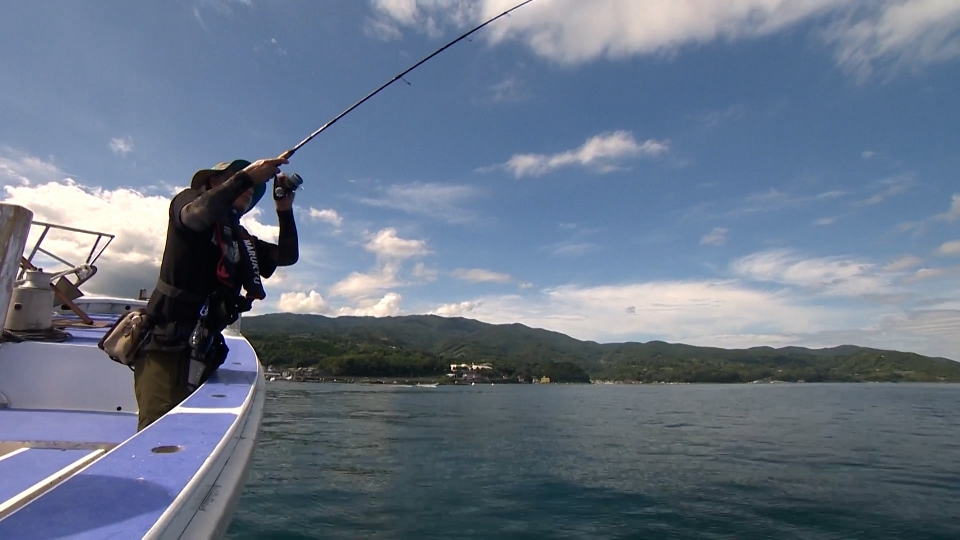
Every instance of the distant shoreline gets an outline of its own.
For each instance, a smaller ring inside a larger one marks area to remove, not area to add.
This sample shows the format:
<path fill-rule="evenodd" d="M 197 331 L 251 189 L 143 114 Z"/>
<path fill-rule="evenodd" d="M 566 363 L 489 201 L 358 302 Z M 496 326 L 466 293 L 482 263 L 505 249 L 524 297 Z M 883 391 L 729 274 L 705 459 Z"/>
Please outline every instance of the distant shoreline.
<path fill-rule="evenodd" d="M 758 385 L 791 385 L 814 384 L 935 384 L 939 385 L 952 384 L 960 384 L 955 381 L 820 381 L 813 382 L 799 381 L 780 381 L 722 382 L 703 381 L 691 382 L 655 382 L 598 380 L 587 382 L 522 383 L 515 381 L 475 381 L 471 382 L 461 381 L 441 381 L 435 378 L 393 378 L 371 377 L 324 377 L 320 378 L 285 379 L 283 378 L 267 379 L 267 382 L 281 382 L 327 384 L 351 384 L 401 386 L 433 385 L 440 386 L 473 386 L 496 385 L 527 386 L 554 385 L 580 385 L 663 386 L 698 385 L 728 385 L 735 386 Z"/>

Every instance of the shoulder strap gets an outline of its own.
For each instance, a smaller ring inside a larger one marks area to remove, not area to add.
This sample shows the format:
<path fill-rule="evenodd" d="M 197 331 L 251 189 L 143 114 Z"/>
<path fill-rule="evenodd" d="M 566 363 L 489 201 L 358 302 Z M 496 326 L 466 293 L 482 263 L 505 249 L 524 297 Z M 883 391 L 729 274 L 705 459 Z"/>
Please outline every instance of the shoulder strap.
<path fill-rule="evenodd" d="M 196 293 L 183 290 L 173 286 L 160 279 L 158 279 L 156 286 L 156 290 L 162 294 L 171 298 L 178 300 L 195 303 L 202 303 L 206 301 L 206 297 Z"/>

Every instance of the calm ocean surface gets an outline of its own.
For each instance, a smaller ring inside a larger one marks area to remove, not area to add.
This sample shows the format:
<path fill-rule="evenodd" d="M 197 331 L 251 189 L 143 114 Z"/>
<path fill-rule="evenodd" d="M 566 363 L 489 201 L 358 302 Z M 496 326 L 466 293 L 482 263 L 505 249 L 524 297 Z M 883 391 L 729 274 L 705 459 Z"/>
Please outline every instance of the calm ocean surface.
<path fill-rule="evenodd" d="M 960 385 L 856 384 L 636 386 L 522 385 L 423 388 L 269 382 L 265 417 L 252 469 L 228 536 L 232 539 L 372 538 L 854 538 L 960 539 Z"/>

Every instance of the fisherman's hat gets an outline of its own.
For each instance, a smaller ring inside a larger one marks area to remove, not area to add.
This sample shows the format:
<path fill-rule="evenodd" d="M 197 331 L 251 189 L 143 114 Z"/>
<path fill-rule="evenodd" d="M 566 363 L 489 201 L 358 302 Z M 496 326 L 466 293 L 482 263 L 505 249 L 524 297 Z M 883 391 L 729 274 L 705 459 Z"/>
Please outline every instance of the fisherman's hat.
<path fill-rule="evenodd" d="M 241 159 L 230 162 L 222 162 L 209 169 L 203 169 L 196 172 L 191 181 L 191 188 L 199 190 L 205 186 L 210 177 L 226 170 L 237 172 L 249 166 L 251 162 Z M 262 183 L 255 186 L 253 195 L 248 210 L 256 205 L 264 195 L 266 190 L 266 185 Z"/>

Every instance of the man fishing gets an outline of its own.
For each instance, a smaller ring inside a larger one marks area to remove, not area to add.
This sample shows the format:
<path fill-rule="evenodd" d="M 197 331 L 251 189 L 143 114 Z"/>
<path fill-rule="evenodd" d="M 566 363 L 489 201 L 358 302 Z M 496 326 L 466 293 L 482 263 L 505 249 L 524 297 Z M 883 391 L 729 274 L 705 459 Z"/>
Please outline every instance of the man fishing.
<path fill-rule="evenodd" d="M 269 278 L 279 266 L 293 265 L 299 258 L 298 237 L 292 208 L 294 193 L 281 187 L 286 179 L 278 167 L 289 162 L 282 157 L 252 162 L 237 160 L 195 172 L 189 188 L 177 194 L 170 204 L 166 242 L 158 282 L 145 311 L 154 325 L 139 357 L 134 364 L 134 387 L 139 409 L 138 431 L 144 429 L 186 398 L 216 370 L 226 357 L 227 351 L 221 332 L 242 313 L 250 309 L 253 301 L 266 298 L 261 278 Z M 266 190 L 266 183 L 274 177 L 274 196 L 279 224 L 279 242 L 273 244 L 251 236 L 239 223 L 240 217 L 254 207 Z"/>

